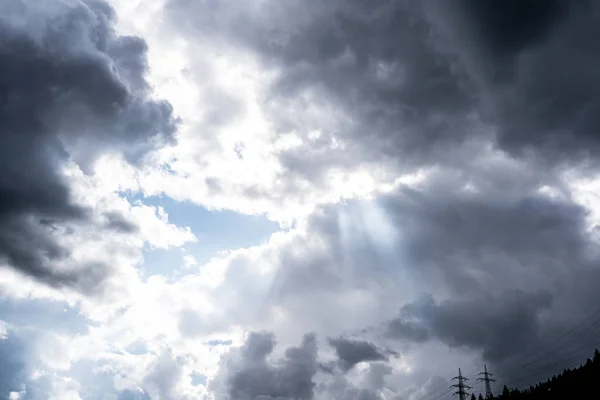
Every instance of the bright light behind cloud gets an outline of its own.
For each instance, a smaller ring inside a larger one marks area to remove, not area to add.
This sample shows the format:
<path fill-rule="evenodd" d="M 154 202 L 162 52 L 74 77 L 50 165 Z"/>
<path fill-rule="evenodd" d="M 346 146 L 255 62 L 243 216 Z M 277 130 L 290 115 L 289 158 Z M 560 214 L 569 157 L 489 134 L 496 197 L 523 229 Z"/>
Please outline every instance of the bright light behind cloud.
<path fill-rule="evenodd" d="M 251 54 L 234 47 L 223 47 L 201 37 L 191 44 L 171 28 L 165 29 L 161 15 L 161 2 L 153 2 L 148 6 L 133 1 L 114 4 L 121 18 L 118 26 L 123 32 L 136 34 L 145 38 L 149 44 L 150 77 L 157 97 L 169 99 L 182 119 L 178 144 L 154 155 L 142 171 L 130 171 L 131 175 L 119 174 L 117 181 L 122 189 L 140 190 L 147 195 L 165 194 L 181 201 L 188 200 L 212 209 L 229 209 L 246 213 L 268 214 L 270 218 L 287 224 L 310 213 L 315 205 L 369 195 L 400 179 L 384 164 L 360 165 L 352 168 L 331 166 L 322 184 L 301 178 L 291 181 L 295 194 L 280 197 L 289 173 L 280 161 L 280 153 L 291 148 L 302 149 L 310 144 L 323 142 L 322 130 L 336 129 L 342 119 L 347 123 L 350 118 L 334 108 L 316 93 L 306 92 L 297 99 L 286 104 L 277 101 L 272 104 L 274 112 L 297 119 L 297 123 L 317 124 L 315 129 L 305 137 L 303 132 L 277 131 L 266 114 L 265 101 L 269 102 L 264 89 L 279 75 L 277 69 L 267 70 Z M 114 159 L 105 159 L 106 168 L 122 171 L 128 169 Z M 221 115 L 216 107 L 233 105 L 236 111 Z M 333 142 L 323 144 L 334 149 L 344 147 L 333 138 Z"/>
<path fill-rule="evenodd" d="M 0 110 L 0 363 L 0 397 L 9 399 L 224 400 L 422 399 L 459 367 L 473 375 L 485 363 L 509 384 L 518 377 L 510 361 L 551 334 L 573 325 L 600 301 L 597 289 L 600 278 L 597 227 L 600 223 L 597 131 L 600 94 L 592 48 L 578 38 L 598 32 L 597 13 L 583 13 L 575 6 L 557 7 L 554 17 L 541 21 L 529 1 L 505 22 L 498 4 L 449 6 L 436 1 L 170 0 L 1 0 L 0 97 L 8 105 Z M 572 60 L 573 73 L 567 75 L 558 60 Z"/>

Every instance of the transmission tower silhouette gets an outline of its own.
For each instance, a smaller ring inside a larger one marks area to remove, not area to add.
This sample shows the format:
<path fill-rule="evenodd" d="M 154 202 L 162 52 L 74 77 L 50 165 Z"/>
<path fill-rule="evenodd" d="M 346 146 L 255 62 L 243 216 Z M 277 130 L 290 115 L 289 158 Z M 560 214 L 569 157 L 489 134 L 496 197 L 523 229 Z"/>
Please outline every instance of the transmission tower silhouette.
<path fill-rule="evenodd" d="M 472 389 L 472 387 L 465 384 L 464 382 L 468 380 L 468 378 L 462 376 L 461 370 L 459 367 L 459 375 L 455 377 L 451 378 L 454 380 L 457 380 L 457 384 L 451 385 L 451 388 L 457 388 L 457 391 L 452 395 L 458 395 L 459 396 L 459 400 L 467 400 L 467 395 L 468 395 L 467 391 L 468 389 Z"/>
<path fill-rule="evenodd" d="M 496 382 L 494 381 L 496 380 L 489 377 L 493 375 L 487 371 L 487 367 L 488 366 L 484 365 L 484 372 L 478 374 L 478 375 L 482 375 L 484 376 L 476 379 L 479 381 L 483 381 L 485 384 L 486 399 L 489 400 L 489 399 L 493 399 L 493 395 L 491 387 L 491 382 Z"/>

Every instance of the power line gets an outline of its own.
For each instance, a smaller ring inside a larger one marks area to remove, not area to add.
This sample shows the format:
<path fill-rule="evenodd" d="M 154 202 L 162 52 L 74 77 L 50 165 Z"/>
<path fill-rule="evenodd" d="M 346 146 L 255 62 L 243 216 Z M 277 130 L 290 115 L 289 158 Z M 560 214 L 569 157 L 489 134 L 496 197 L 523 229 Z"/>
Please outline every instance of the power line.
<path fill-rule="evenodd" d="M 430 400 L 438 400 L 440 399 L 451 392 L 452 390 L 452 388 L 447 388 L 445 391 L 438 396 Z"/>
<path fill-rule="evenodd" d="M 586 330 L 580 332 L 570 340 L 564 343 L 563 342 L 563 347 L 569 344 L 577 342 L 587 337 L 589 340 L 571 351 L 566 353 L 566 355 L 576 355 L 576 353 L 581 350 L 590 350 L 593 345 L 597 345 L 599 340 L 597 338 L 595 334 L 590 338 L 589 333 L 595 333 L 595 329 L 600 325 L 600 321 L 596 321 L 595 323 L 586 328 Z M 538 363 L 548 356 L 552 354 L 556 354 L 556 351 L 550 351 L 543 354 L 535 359 L 535 360 L 528 363 L 512 367 L 514 369 L 526 367 L 530 367 Z M 549 364 L 543 364 L 542 370 L 548 365 L 554 365 L 561 362 L 560 361 L 555 361 Z M 507 375 L 499 374 L 499 376 L 505 376 Z M 568 357 L 569 360 L 572 357 Z"/>
<path fill-rule="evenodd" d="M 600 308 L 599 308 L 590 314 L 578 323 L 571 328 L 547 342 L 544 343 L 539 346 L 533 351 L 524 355 L 523 355 L 512 361 L 515 362 L 523 361 L 535 355 L 541 351 L 546 351 L 550 345 L 557 344 L 562 339 L 574 332 L 578 329 L 597 316 L 600 316 Z M 535 363 L 538 359 L 531 361 L 520 365 L 520 367 L 524 367 Z M 600 323 L 600 319 L 593 321 L 593 325 Z M 552 346 L 553 349 L 555 346 Z"/>
<path fill-rule="evenodd" d="M 422 397 L 414 400 L 423 400 L 429 397 L 430 396 L 435 394 L 443 389 L 447 389 L 446 393 L 441 394 L 443 395 L 450 391 L 452 389 L 448 389 L 447 386 L 451 381 L 452 380 L 446 380 L 444 383 L 438 386 L 431 391 L 427 393 Z M 439 398 L 439 397 L 434 398 L 436 399 L 429 399 L 431 400 L 435 400 Z"/>
<path fill-rule="evenodd" d="M 577 336 L 573 337 L 569 341 L 562 343 L 562 346 L 565 346 L 575 342 L 587 333 L 591 333 L 596 328 L 600 327 L 600 320 L 596 321 L 590 326 L 583 331 Z M 534 364 L 539 361 L 556 352 L 556 346 L 549 351 L 533 360 L 527 363 L 521 365 L 521 367 L 526 367 Z M 570 333 L 574 331 L 573 329 L 569 330 Z"/>

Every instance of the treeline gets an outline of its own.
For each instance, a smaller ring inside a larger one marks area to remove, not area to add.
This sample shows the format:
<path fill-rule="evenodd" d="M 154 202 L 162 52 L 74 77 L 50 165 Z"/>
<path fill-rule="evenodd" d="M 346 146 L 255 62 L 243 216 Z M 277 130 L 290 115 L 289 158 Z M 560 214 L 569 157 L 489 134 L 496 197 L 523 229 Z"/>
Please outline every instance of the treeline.
<path fill-rule="evenodd" d="M 580 400 L 589 399 L 600 399 L 600 353 L 596 350 L 592 359 L 587 359 L 586 363 L 575 369 L 566 369 L 561 374 L 553 376 L 546 381 L 522 390 L 514 389 L 509 389 L 505 385 L 501 395 L 494 397 L 494 400 L 561 400 L 576 399 Z"/>

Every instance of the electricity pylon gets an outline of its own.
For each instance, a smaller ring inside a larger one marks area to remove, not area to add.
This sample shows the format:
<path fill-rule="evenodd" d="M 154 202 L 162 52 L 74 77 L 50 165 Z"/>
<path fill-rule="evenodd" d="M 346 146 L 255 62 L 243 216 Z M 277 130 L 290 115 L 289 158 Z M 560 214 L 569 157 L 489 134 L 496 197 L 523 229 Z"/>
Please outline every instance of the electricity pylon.
<path fill-rule="evenodd" d="M 468 395 L 467 391 L 468 389 L 472 389 L 472 387 L 465 384 L 464 382 L 468 380 L 468 378 L 462 376 L 461 370 L 459 367 L 459 374 L 457 377 L 451 378 L 454 380 L 458 380 L 457 384 L 452 385 L 451 387 L 456 388 L 457 388 L 457 391 L 452 395 L 457 395 L 459 396 L 459 400 L 467 400 L 467 395 Z"/>
<path fill-rule="evenodd" d="M 493 399 L 493 396 L 491 386 L 491 382 L 496 382 L 494 381 L 496 380 L 489 377 L 493 375 L 487 371 L 487 367 L 488 366 L 484 365 L 484 372 L 477 374 L 479 375 L 484 375 L 476 380 L 485 382 L 485 384 L 486 400 Z"/>

